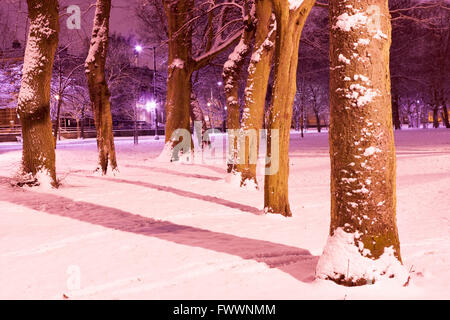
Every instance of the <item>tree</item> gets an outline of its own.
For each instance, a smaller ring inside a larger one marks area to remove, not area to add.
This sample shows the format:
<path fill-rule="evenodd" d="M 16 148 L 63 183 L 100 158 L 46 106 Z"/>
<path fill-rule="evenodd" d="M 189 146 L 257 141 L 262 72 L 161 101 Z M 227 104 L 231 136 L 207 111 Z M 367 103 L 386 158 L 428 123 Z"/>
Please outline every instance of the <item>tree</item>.
<path fill-rule="evenodd" d="M 55 56 L 54 69 L 51 94 L 56 101 L 56 117 L 54 133 L 55 145 L 56 146 L 58 135 L 60 132 L 60 116 L 63 103 L 66 98 L 66 95 L 70 94 L 70 89 L 74 87 L 76 84 L 80 85 L 82 73 L 76 71 L 82 70 L 83 64 L 78 57 L 67 54 L 67 46 L 57 51 Z"/>
<path fill-rule="evenodd" d="M 317 266 L 316 277 L 324 279 L 329 279 L 341 284 L 350 286 L 370 283 L 382 276 L 391 277 L 402 277 L 406 274 L 401 265 L 400 244 L 396 223 L 396 163 L 391 108 L 389 62 L 389 51 L 391 40 L 391 28 L 387 0 L 373 0 L 366 2 L 354 0 L 330 0 L 330 57 L 331 61 L 330 88 L 331 107 L 330 118 L 331 202 L 331 217 L 330 236 Z"/>
<path fill-rule="evenodd" d="M 239 82 L 246 57 L 251 51 L 251 45 L 253 41 L 255 32 L 255 5 L 254 1 L 246 1 L 245 6 L 246 12 L 244 22 L 245 27 L 239 42 L 230 55 L 224 65 L 223 72 L 223 76 L 225 87 L 227 114 L 227 123 L 229 146 L 230 148 L 228 157 L 227 172 L 230 173 L 235 173 L 238 160 L 238 140 L 240 124 L 240 109 L 238 93 L 239 91 Z"/>
<path fill-rule="evenodd" d="M 276 24 L 274 15 L 272 13 L 272 4 L 271 0 L 256 1 L 255 11 L 257 24 L 255 34 L 255 42 L 252 54 L 248 68 L 248 77 L 245 92 L 245 104 L 242 119 L 240 136 L 244 136 L 251 135 L 251 131 L 256 137 L 256 141 L 252 142 L 251 137 L 246 138 L 244 146 L 245 150 L 241 151 L 243 155 L 243 159 L 241 159 L 237 169 L 241 174 L 241 186 L 247 185 L 250 181 L 257 185 L 256 170 L 259 146 L 259 130 L 263 128 L 263 123 L 266 95 L 273 55 L 276 32 Z"/>
<path fill-rule="evenodd" d="M 117 170 L 117 164 L 115 150 L 112 122 L 110 99 L 110 93 L 105 76 L 105 66 L 108 48 L 109 21 L 111 6 L 111 0 L 97 0 L 91 40 L 88 57 L 86 58 L 85 69 L 93 112 L 97 135 L 97 144 L 99 155 L 99 168 L 103 174 L 107 173 L 108 163 L 109 161 L 112 171 Z"/>
<path fill-rule="evenodd" d="M 52 70 L 55 52 L 57 48 L 59 29 L 58 4 L 57 0 L 49 0 L 44 2 L 36 0 L 27 0 L 28 8 L 28 15 L 30 22 L 24 61 L 22 81 L 18 101 L 18 111 L 22 125 L 23 148 L 22 159 L 22 172 L 26 177 L 26 184 L 38 184 L 38 173 L 42 173 L 50 177 L 52 186 L 57 186 L 55 167 L 55 160 L 54 141 L 52 135 L 52 127 L 50 115 L 50 91 Z"/>
<path fill-rule="evenodd" d="M 195 0 L 164 0 L 164 10 L 167 18 L 168 42 L 169 55 L 168 60 L 167 96 L 166 105 L 166 147 L 170 153 L 180 140 L 176 138 L 172 139 L 173 133 L 179 129 L 189 130 L 190 108 L 190 100 L 192 89 L 192 73 L 204 67 L 213 59 L 232 45 L 239 39 L 242 33 L 242 28 L 235 28 L 235 22 L 242 21 L 242 17 L 227 23 L 225 17 L 229 12 L 230 8 L 243 8 L 236 2 L 226 2 L 217 4 L 213 2 L 202 2 L 195 6 Z M 199 39 L 194 37 L 193 31 L 200 28 L 204 31 L 199 34 L 205 35 Z M 169 154 L 171 160 L 177 159 L 178 155 Z M 194 16 L 194 12 L 200 13 Z"/>
<path fill-rule="evenodd" d="M 314 4 L 315 0 L 296 1 L 280 0 L 272 0 L 277 24 L 277 30 L 275 52 L 274 83 L 268 119 L 267 152 L 270 162 L 266 167 L 264 200 L 264 207 L 267 212 L 281 214 L 285 216 L 292 216 L 288 199 L 289 156 L 288 151 L 294 99 L 296 91 L 296 81 L 300 36 L 308 15 Z"/>

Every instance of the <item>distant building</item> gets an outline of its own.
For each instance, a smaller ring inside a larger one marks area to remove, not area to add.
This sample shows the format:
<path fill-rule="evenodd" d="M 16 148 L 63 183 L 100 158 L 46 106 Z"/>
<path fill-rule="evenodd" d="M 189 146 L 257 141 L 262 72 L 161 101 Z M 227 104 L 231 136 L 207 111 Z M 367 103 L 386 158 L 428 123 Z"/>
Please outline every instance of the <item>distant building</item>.
<path fill-rule="evenodd" d="M 17 99 L 20 87 L 20 81 L 21 65 L 16 64 L 3 67 L 5 68 L 0 68 L 0 127 L 13 127 L 19 124 L 19 120 L 17 116 Z"/>

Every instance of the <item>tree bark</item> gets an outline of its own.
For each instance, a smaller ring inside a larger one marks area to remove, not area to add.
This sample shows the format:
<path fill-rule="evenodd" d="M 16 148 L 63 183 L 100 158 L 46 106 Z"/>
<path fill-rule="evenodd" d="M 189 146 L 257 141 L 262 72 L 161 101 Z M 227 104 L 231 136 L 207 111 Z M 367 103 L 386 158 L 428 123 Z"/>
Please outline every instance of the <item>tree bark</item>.
<path fill-rule="evenodd" d="M 271 0 L 256 1 L 256 16 L 257 22 L 255 34 L 255 42 L 252 55 L 248 69 L 248 77 L 245 92 L 245 102 L 241 125 L 241 134 L 246 134 L 253 131 L 256 136 L 256 146 L 251 145 L 251 139 L 245 138 L 245 151 L 243 152 L 244 158 L 240 160 L 237 169 L 241 174 L 241 186 L 247 185 L 250 181 L 257 185 L 256 173 L 259 144 L 259 131 L 263 126 L 264 113 L 267 89 L 274 49 L 274 45 L 276 33 L 276 23 L 274 15 L 272 13 L 272 4 Z M 252 155 L 251 152 L 256 149 L 256 154 Z"/>
<path fill-rule="evenodd" d="M 97 144 L 99 155 L 99 168 L 103 174 L 107 174 L 108 161 L 112 170 L 117 170 L 117 165 L 112 124 L 112 120 L 110 100 L 110 93 L 105 76 L 105 66 L 108 48 L 109 21 L 111 6 L 111 0 L 97 0 L 91 41 L 88 56 L 85 63 L 85 67 L 91 103 L 93 111 L 97 136 Z"/>
<path fill-rule="evenodd" d="M 268 119 L 267 151 L 268 157 L 272 160 L 266 165 L 265 186 L 265 199 L 264 204 L 266 212 L 292 216 L 288 199 L 289 159 L 288 155 L 290 132 L 294 99 L 296 90 L 296 81 L 299 43 L 302 30 L 309 13 L 314 4 L 315 0 L 306 0 L 297 7 L 290 10 L 289 0 L 272 0 L 277 24 L 274 79 L 274 84 Z M 272 139 L 277 133 L 279 137 L 279 144 L 274 146 Z M 267 168 L 276 168 L 275 170 Z"/>
<path fill-rule="evenodd" d="M 255 32 L 255 17 L 253 16 L 255 8 L 252 2 L 250 11 L 247 15 L 244 31 L 239 42 L 229 56 L 227 61 L 224 65 L 222 77 L 223 76 L 225 87 L 227 114 L 227 124 L 229 148 L 227 167 L 227 172 L 231 173 L 236 171 L 237 164 L 240 160 L 238 158 L 238 142 L 239 136 L 238 132 L 240 127 L 240 107 L 238 97 L 240 77 L 245 60 L 251 49 L 251 44 L 254 38 Z"/>
<path fill-rule="evenodd" d="M 164 0 L 164 6 L 168 24 L 168 44 L 169 50 L 166 109 L 166 117 L 165 140 L 166 146 L 170 150 L 181 141 L 178 139 L 172 140 L 173 133 L 178 129 L 184 129 L 189 131 L 190 101 L 192 88 L 191 78 L 193 72 L 192 65 L 192 55 L 191 51 L 192 45 L 192 31 L 190 27 L 186 25 L 192 16 L 193 0 L 176 0 L 178 1 Z"/>
<path fill-rule="evenodd" d="M 55 52 L 58 44 L 59 24 L 59 9 L 57 0 L 49 0 L 44 2 L 35 0 L 27 0 L 30 25 L 27 41 L 21 86 L 18 101 L 18 111 L 22 125 L 23 148 L 22 159 L 22 173 L 26 176 L 29 184 L 38 184 L 36 175 L 40 172 L 47 174 L 51 179 L 52 185 L 56 187 L 57 183 L 55 169 L 55 146 L 52 134 L 52 125 L 50 115 L 50 85 Z"/>
<path fill-rule="evenodd" d="M 391 40 L 391 28 L 387 0 L 373 0 L 362 2 L 355 0 L 330 0 L 330 69 L 330 149 L 331 171 L 331 216 L 330 237 L 315 272 L 319 278 L 330 279 L 340 284 L 351 286 L 364 284 L 374 281 L 371 272 L 357 272 L 355 266 L 367 263 L 370 269 L 377 259 L 379 264 L 374 272 L 379 276 L 391 276 L 389 269 L 393 264 L 401 264 L 400 245 L 396 223 L 396 161 L 393 130 L 389 66 L 389 52 Z M 385 253 L 389 255 L 389 259 L 378 260 Z M 353 25 L 349 27 L 348 21 L 354 21 Z M 354 252 L 353 256 L 347 252 Z"/>
<path fill-rule="evenodd" d="M 450 124 L 449 120 L 448 111 L 445 101 L 443 103 L 442 109 L 443 108 L 442 114 L 443 120 L 444 123 L 446 128 L 450 128 Z"/>

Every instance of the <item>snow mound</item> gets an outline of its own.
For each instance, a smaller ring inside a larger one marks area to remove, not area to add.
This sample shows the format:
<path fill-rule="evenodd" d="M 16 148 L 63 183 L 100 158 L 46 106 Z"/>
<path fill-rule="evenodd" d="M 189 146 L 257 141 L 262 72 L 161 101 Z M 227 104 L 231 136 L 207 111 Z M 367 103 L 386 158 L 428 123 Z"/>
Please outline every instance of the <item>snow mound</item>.
<path fill-rule="evenodd" d="M 398 259 L 394 256 L 394 251 L 392 247 L 386 248 L 382 256 L 376 260 L 365 257 L 364 254 L 367 254 L 367 249 L 360 251 L 362 242 L 359 242 L 360 246 L 356 246 L 359 236 L 357 233 L 347 233 L 341 227 L 335 230 L 334 235 L 329 237 L 323 253 L 319 260 L 316 269 L 316 278 L 328 280 L 343 280 L 347 283 L 358 284 L 374 283 L 383 279 L 395 279 L 404 285 L 408 280 L 409 274 Z"/>

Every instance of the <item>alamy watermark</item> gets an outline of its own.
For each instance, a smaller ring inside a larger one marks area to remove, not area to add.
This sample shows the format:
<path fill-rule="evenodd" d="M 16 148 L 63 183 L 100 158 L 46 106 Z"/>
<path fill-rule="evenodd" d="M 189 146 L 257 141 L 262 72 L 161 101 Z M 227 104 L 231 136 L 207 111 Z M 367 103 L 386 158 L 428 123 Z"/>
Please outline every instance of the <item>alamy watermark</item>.
<path fill-rule="evenodd" d="M 258 154 L 265 156 L 265 175 L 273 175 L 278 172 L 280 155 L 279 148 L 280 144 L 279 129 L 263 130 L 259 130 L 251 129 L 247 130 L 239 129 L 228 129 L 225 134 L 215 129 L 209 129 L 202 133 L 202 123 L 197 120 L 194 124 L 193 136 L 188 129 L 178 129 L 173 132 L 171 139 L 173 146 L 170 156 L 172 161 L 181 163 L 194 164 L 220 165 L 224 163 L 238 165 L 253 164 L 257 164 L 258 160 Z M 265 139 L 269 139 L 270 150 L 267 150 L 266 146 Z M 261 138 L 260 149 L 258 151 L 258 139 Z M 192 144 L 194 144 L 194 148 L 192 151 Z"/>

